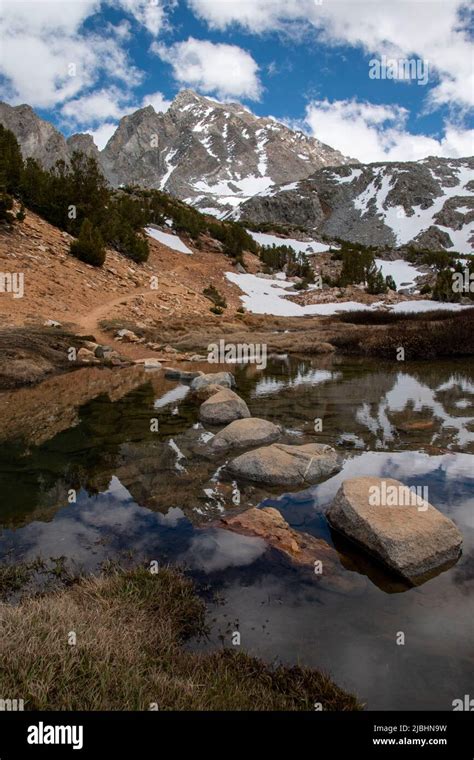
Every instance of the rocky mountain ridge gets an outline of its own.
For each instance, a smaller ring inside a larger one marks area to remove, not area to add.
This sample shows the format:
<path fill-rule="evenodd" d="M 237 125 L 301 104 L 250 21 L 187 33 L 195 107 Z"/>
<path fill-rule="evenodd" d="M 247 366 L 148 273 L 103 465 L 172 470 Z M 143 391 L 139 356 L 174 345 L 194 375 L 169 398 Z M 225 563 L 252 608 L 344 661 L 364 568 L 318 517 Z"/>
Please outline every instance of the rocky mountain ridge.
<path fill-rule="evenodd" d="M 472 252 L 474 243 L 474 158 L 451 159 L 432 157 L 418 161 L 359 164 L 313 138 L 293 130 L 271 118 L 258 118 L 241 104 L 224 104 L 183 89 L 176 97 L 166 113 L 157 113 L 150 105 L 123 118 L 104 149 L 99 151 L 90 134 L 76 134 L 66 139 L 52 124 L 40 118 L 29 105 L 11 106 L 0 102 L 0 123 L 15 133 L 25 158 L 31 156 L 49 169 L 59 158 L 68 162 L 76 149 L 96 158 L 111 185 L 133 184 L 165 191 L 205 212 L 224 218 L 237 219 L 257 224 L 298 226 L 313 236 L 333 240 L 338 238 L 361 244 L 394 249 L 409 245 L 421 248 Z"/>
<path fill-rule="evenodd" d="M 305 178 L 321 167 L 351 163 L 341 153 L 302 132 L 293 130 L 271 118 L 260 118 L 238 103 L 223 104 L 184 89 L 176 97 L 166 113 L 157 113 L 150 105 L 123 118 L 104 149 L 99 152 L 89 134 L 74 135 L 67 139 L 51 124 L 39 118 L 29 105 L 13 106 L 0 103 L 0 123 L 15 133 L 25 158 L 31 156 L 48 168 L 59 159 L 68 160 L 75 149 L 96 157 L 111 185 L 132 184 L 164 190 L 197 207 L 218 216 L 224 215 L 256 193 L 276 185 Z"/>
<path fill-rule="evenodd" d="M 233 212 L 231 218 L 243 220 L 254 224 L 295 225 L 314 235 L 380 247 L 397 248 L 409 246 L 434 250 L 444 249 L 464 253 L 472 253 L 474 249 L 474 158 L 455 159 L 430 157 L 419 161 L 363 164 L 352 167 L 343 166 L 320 169 L 309 178 L 287 185 L 271 188 L 255 196 Z"/>

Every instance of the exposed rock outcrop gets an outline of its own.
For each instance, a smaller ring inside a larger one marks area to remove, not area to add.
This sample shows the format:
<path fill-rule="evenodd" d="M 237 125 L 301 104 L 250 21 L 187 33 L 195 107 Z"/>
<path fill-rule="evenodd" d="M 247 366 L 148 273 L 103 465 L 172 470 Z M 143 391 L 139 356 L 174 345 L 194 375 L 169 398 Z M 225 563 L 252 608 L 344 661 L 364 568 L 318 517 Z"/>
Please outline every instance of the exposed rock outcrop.
<path fill-rule="evenodd" d="M 474 220 L 474 158 L 452 159 L 431 157 L 420 161 L 360 164 L 356 167 L 343 166 L 319 169 L 309 178 L 255 195 L 232 213 L 232 217 L 256 223 L 298 225 L 314 235 L 323 235 L 330 239 L 339 238 L 369 246 L 395 248 L 410 244 L 416 247 L 434 250 L 445 249 L 470 253 L 474 247 L 472 224 Z"/>
<path fill-rule="evenodd" d="M 237 103 L 222 104 L 199 95 L 190 90 L 184 90 L 179 93 L 166 113 L 157 113 L 149 106 L 123 118 L 101 155 L 104 172 L 112 184 L 135 183 L 164 190 L 201 208 L 214 208 L 218 214 L 233 209 L 224 196 L 246 199 L 257 190 L 306 177 L 322 166 L 345 164 L 349 162 L 341 153 L 301 132 L 296 132 L 270 118 L 259 118 Z M 223 184 L 227 189 L 226 193 L 221 192 Z"/>

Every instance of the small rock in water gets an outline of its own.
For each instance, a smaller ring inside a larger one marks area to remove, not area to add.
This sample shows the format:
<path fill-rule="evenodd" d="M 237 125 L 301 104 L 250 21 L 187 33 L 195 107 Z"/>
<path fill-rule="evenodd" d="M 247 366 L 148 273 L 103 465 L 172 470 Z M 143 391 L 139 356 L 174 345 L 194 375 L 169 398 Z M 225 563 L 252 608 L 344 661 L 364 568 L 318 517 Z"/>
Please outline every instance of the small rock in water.
<path fill-rule="evenodd" d="M 275 443 L 269 446 L 259 448 L 241 455 L 229 462 L 228 469 L 232 475 L 271 486 L 303 486 L 312 484 L 339 471 L 341 467 L 340 460 L 335 450 L 328 445 L 322 444 L 288 445 Z"/>
<path fill-rule="evenodd" d="M 202 374 L 194 380 L 191 386 L 192 390 L 199 390 L 204 387 L 211 384 L 218 385 L 229 388 L 235 386 L 235 380 L 233 375 L 229 372 L 221 372 L 217 373 Z"/>
<path fill-rule="evenodd" d="M 281 436 L 281 428 L 273 423 L 263 419 L 249 417 L 232 422 L 214 436 L 210 444 L 211 448 L 216 451 L 222 451 L 234 447 L 239 448 L 255 446 L 260 446 L 275 442 Z"/>
<path fill-rule="evenodd" d="M 324 540 L 294 529 L 287 523 L 279 511 L 270 507 L 264 508 L 251 508 L 235 516 L 221 519 L 221 524 L 226 528 L 244 535 L 256 536 L 262 538 L 271 546 L 284 554 L 294 563 L 311 569 L 313 579 L 319 583 L 323 588 L 341 593 L 347 593 L 364 590 L 367 581 L 355 572 L 347 572 L 341 564 L 338 553 Z M 321 573 L 316 573 L 315 569 L 318 564 L 321 568 Z"/>
<path fill-rule="evenodd" d="M 230 389 L 226 388 L 215 393 L 200 406 L 200 418 L 202 422 L 217 425 L 227 424 L 235 420 L 250 417 L 250 412 L 245 401 Z"/>
<path fill-rule="evenodd" d="M 135 364 L 142 365 L 146 368 L 151 369 L 160 369 L 162 368 L 162 364 L 156 359 L 152 357 L 152 358 L 139 359 L 135 361 Z"/>
<path fill-rule="evenodd" d="M 165 370 L 165 378 L 170 379 L 176 379 L 184 381 L 190 381 L 198 377 L 202 373 L 198 371 L 194 372 L 181 370 L 173 367 L 167 367 Z"/>

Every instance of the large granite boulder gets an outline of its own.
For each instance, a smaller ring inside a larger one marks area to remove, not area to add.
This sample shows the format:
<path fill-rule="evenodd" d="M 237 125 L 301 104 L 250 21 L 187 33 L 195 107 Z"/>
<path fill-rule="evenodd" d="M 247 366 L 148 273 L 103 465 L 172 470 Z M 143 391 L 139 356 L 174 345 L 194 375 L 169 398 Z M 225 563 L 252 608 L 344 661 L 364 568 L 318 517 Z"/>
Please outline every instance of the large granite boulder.
<path fill-rule="evenodd" d="M 361 477 L 347 480 L 342 484 L 328 512 L 328 520 L 333 527 L 358 544 L 369 553 L 412 584 L 419 583 L 454 563 L 460 555 L 463 537 L 454 523 L 426 501 L 422 500 L 399 481 L 372 477 Z"/>
<path fill-rule="evenodd" d="M 210 444 L 211 449 L 215 451 L 224 451 L 230 448 L 247 448 L 274 443 L 281 436 L 281 428 L 273 423 L 269 421 L 257 418 L 250 417 L 233 421 L 215 435 Z"/>
<path fill-rule="evenodd" d="M 233 476 L 242 478 L 271 486 L 301 486 L 310 485 L 340 470 L 340 460 L 335 450 L 330 446 L 322 444 L 288 445 L 276 443 L 272 445 L 259 448 L 241 455 L 231 461 L 228 466 L 228 470 Z"/>
<path fill-rule="evenodd" d="M 235 420 L 250 417 L 250 412 L 246 404 L 236 393 L 229 389 L 223 389 L 216 392 L 201 405 L 200 410 L 200 418 L 203 423 L 215 425 L 225 425 Z"/>

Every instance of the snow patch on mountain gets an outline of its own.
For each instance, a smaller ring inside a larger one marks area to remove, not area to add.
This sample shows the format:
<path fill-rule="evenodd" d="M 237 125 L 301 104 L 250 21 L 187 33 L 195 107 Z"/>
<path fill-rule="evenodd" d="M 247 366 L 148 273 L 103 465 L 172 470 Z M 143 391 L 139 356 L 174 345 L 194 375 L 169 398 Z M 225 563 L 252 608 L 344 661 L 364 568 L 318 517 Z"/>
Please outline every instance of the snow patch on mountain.
<path fill-rule="evenodd" d="M 283 317 L 308 316 L 313 315 L 330 316 L 340 312 L 369 310 L 377 310 L 383 305 L 383 301 L 374 303 L 370 306 L 359 302 L 351 301 L 314 304 L 304 306 L 288 300 L 288 289 L 292 288 L 294 283 L 285 279 L 273 280 L 263 278 L 250 274 L 241 274 L 233 272 L 227 272 L 226 277 L 229 281 L 238 286 L 243 293 L 241 300 L 244 307 L 251 313 Z M 421 312 L 440 309 L 457 311 L 469 307 L 451 303 L 447 303 L 425 300 L 402 301 L 390 307 L 394 312 Z"/>
<path fill-rule="evenodd" d="M 269 247 L 286 245 L 291 247 L 297 253 L 313 254 L 327 252 L 331 248 L 326 244 L 313 240 L 305 241 L 300 241 L 293 238 L 284 238 L 269 234 L 254 232 L 250 230 L 247 230 L 248 233 L 259 245 Z"/>
<path fill-rule="evenodd" d="M 186 254 L 193 254 L 192 250 L 187 247 L 177 235 L 165 232 L 148 226 L 145 231 L 149 236 L 166 246 L 178 252 Z"/>

